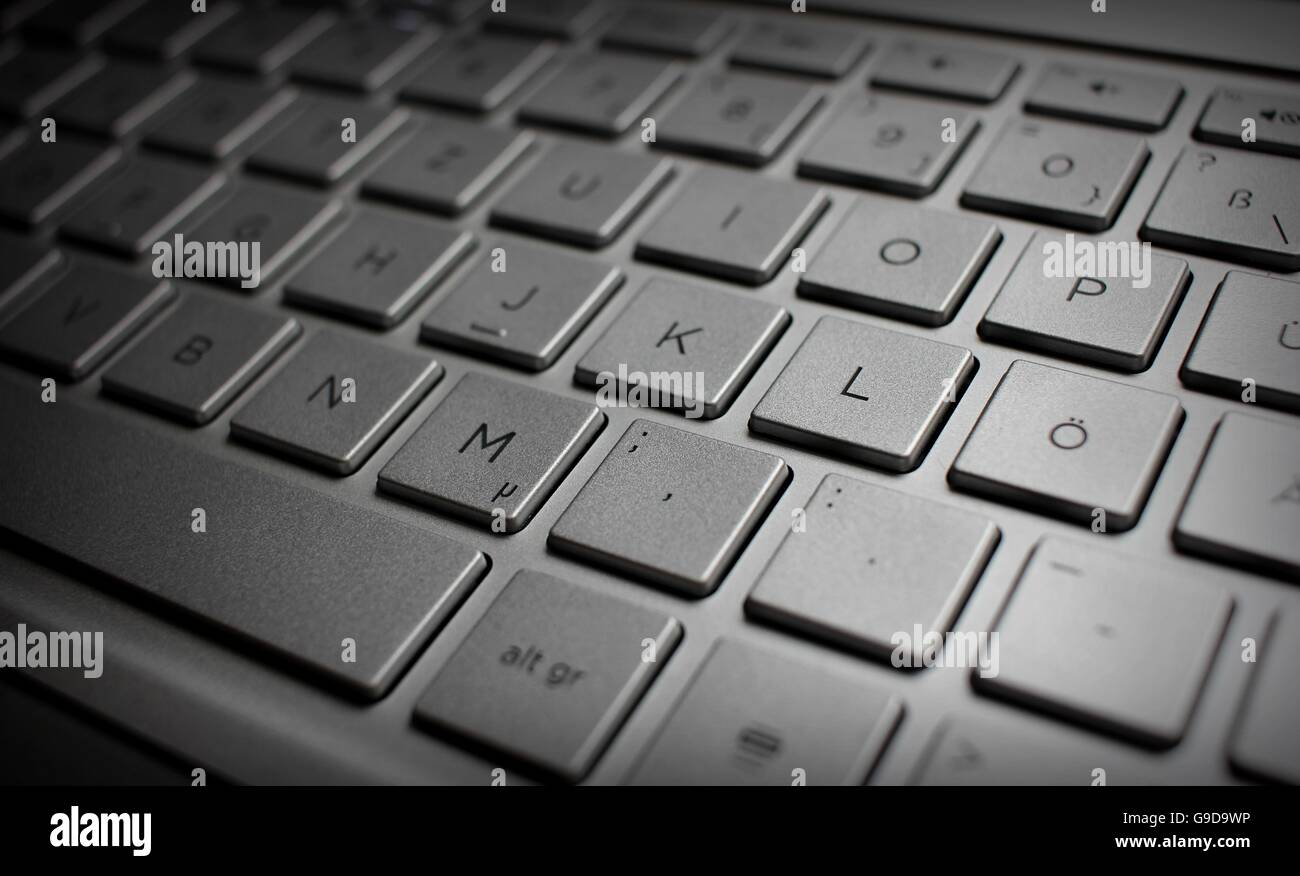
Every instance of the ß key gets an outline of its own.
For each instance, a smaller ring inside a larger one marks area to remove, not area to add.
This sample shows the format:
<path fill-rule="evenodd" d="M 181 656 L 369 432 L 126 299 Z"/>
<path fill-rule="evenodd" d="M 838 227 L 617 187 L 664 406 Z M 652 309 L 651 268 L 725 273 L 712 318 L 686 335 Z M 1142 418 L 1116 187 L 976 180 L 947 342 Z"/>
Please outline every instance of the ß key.
<path fill-rule="evenodd" d="M 114 267 L 79 260 L 74 262 L 32 301 L 0 324 L 0 352 L 31 368 L 73 381 L 81 380 L 106 359 L 173 297 L 175 290 L 169 282 L 130 273 Z"/>
<path fill-rule="evenodd" d="M 494 224 L 595 248 L 611 243 L 672 176 L 672 164 L 668 160 L 571 142 L 557 144 L 497 201 L 490 217 Z"/>
<path fill-rule="evenodd" d="M 722 639 L 715 646 L 632 776 L 632 784 L 681 785 L 860 785 L 865 781 L 903 714 L 901 700 L 859 679 L 859 674 L 835 670 L 731 639 Z"/>
<path fill-rule="evenodd" d="M 231 435 L 273 452 L 283 454 L 340 476 L 355 472 L 429 390 L 442 378 L 443 366 L 422 355 L 395 350 L 339 332 L 322 330 L 315 335 L 231 418 Z"/>
<path fill-rule="evenodd" d="M 1180 373 L 1181 379 L 1187 386 L 1240 400 L 1252 398 L 1260 403 L 1300 413 L 1300 284 L 1281 279 L 1230 270 L 1221 282 Z"/>
<path fill-rule="evenodd" d="M 800 529 L 788 533 L 745 603 L 748 615 L 830 643 L 884 659 L 897 652 L 896 632 L 905 631 L 911 639 L 914 628 L 938 632 L 950 630 L 1000 538 L 996 525 L 979 515 L 834 474 L 825 477 L 805 506 Z M 914 640 L 907 666 L 920 666 L 922 642 Z"/>
<path fill-rule="evenodd" d="M 637 243 L 636 257 L 757 286 L 771 279 L 794 247 L 802 240 L 830 203 L 825 190 L 724 169 L 704 168 L 698 169 Z"/>
<path fill-rule="evenodd" d="M 681 56 L 700 57 L 711 51 L 732 30 L 732 22 L 725 16 L 711 11 L 686 8 L 665 10 L 648 7 L 633 7 L 622 14 L 608 30 L 603 38 L 605 44 Z"/>
<path fill-rule="evenodd" d="M 1017 359 L 1006 372 L 948 473 L 951 485 L 1093 526 L 1094 531 L 1121 531 L 1135 526 L 1183 420 L 1183 409 L 1175 398 L 1143 389 Z"/>
<path fill-rule="evenodd" d="M 422 340 L 464 350 L 526 370 L 541 371 L 551 366 L 624 280 L 618 268 L 580 258 L 553 249 L 509 241 L 492 249 L 429 313 L 420 327 Z"/>
<path fill-rule="evenodd" d="M 1218 423 L 1174 530 L 1173 541 L 1180 549 L 1231 564 L 1256 568 L 1293 582 L 1300 578 L 1300 544 L 1295 536 L 1300 530 L 1300 430 L 1290 424 L 1230 411 Z"/>
<path fill-rule="evenodd" d="M 1233 609 L 1233 599 L 1218 587 L 1151 563 L 1051 537 L 1038 543 L 996 625 L 1000 649 L 999 672 L 994 676 L 972 678 L 977 689 L 1156 747 L 1170 747 L 1181 741 Z"/>
<path fill-rule="evenodd" d="M 1149 156 L 1146 140 L 1131 134 L 1066 123 L 1013 120 L 1006 125 L 983 162 L 969 180 L 961 196 L 962 205 L 1090 231 L 1101 231 L 1113 225 Z"/>
<path fill-rule="evenodd" d="M 714 591 L 788 480 L 789 470 L 781 458 L 645 420 L 637 420 L 631 425 L 552 528 L 548 544 L 558 552 L 700 598 Z"/>
<path fill-rule="evenodd" d="M 332 26 L 335 17 L 329 11 L 248 4 L 234 18 L 224 23 L 198 46 L 196 53 L 199 63 L 250 73 L 264 75 L 274 72 Z"/>
<path fill-rule="evenodd" d="M 755 299 L 663 279 L 651 279 L 576 365 L 575 380 L 605 393 L 615 389 L 627 399 L 633 386 L 642 386 L 658 404 L 682 410 L 689 417 L 715 418 L 722 415 L 791 321 L 786 309 Z M 657 384 L 655 374 L 668 379 Z"/>
<path fill-rule="evenodd" d="M 491 747 L 567 781 L 578 782 L 587 774 L 677 646 L 684 632 L 676 619 L 586 587 L 579 587 L 540 572 L 518 571 L 439 672 L 416 706 L 416 718 L 425 724 Z"/>
<path fill-rule="evenodd" d="M 1135 242 L 1113 241 L 1075 241 L 1074 235 L 1035 233 L 977 328 L 982 337 L 1127 371 L 1144 371 L 1151 364 L 1190 281 L 1190 271 L 1185 260 L 1148 252 L 1145 258 Z M 1076 253 L 1090 247 L 1100 259 L 1114 253 L 1114 276 L 1103 264 L 1096 269 L 1099 276 L 1075 276 Z"/>
<path fill-rule="evenodd" d="M 1254 155 L 1236 150 L 1191 146 L 1184 149 L 1165 182 L 1140 231 L 1143 238 L 1160 245 L 1212 255 L 1283 272 L 1300 270 L 1300 169 L 1295 161 L 1268 155 Z"/>
<path fill-rule="evenodd" d="M 473 247 L 472 233 L 453 229 L 416 216 L 383 209 L 363 208 L 356 210 L 344 226 L 322 243 L 302 268 L 285 282 L 286 302 L 334 313 L 354 321 L 382 328 L 396 326 L 447 275 Z"/>
<path fill-rule="evenodd" d="M 202 620 L 211 628 L 272 653 L 309 672 L 313 680 L 327 682 L 368 701 L 382 697 L 488 569 L 485 555 L 431 532 L 212 454 L 71 400 L 42 405 L 37 389 L 0 376 L 0 411 L 0 443 L 12 468 L 0 482 L 0 526 Z M 340 659 L 341 642 L 358 642 L 353 663 Z M 194 511 L 204 510 L 204 531 L 193 531 Z"/>
<path fill-rule="evenodd" d="M 466 374 L 379 474 L 380 489 L 470 520 L 496 532 L 514 533 L 523 529 L 603 428 L 606 416 L 593 405 L 508 381 L 471 372 Z"/>
<path fill-rule="evenodd" d="M 243 305 L 193 291 L 139 342 L 129 349 L 103 376 L 104 392 L 197 426 L 207 424 L 237 396 L 300 334 L 301 328 L 297 321 L 251 309 Z"/>
<path fill-rule="evenodd" d="M 864 199 L 857 202 L 849 214 L 813 258 L 797 287 L 802 296 L 925 325 L 938 325 L 950 322 L 1002 239 L 1000 231 L 988 221 L 907 205 Z"/>
<path fill-rule="evenodd" d="M 978 118 L 968 112 L 918 100 L 873 94 L 857 98 L 847 104 L 800 158 L 798 169 L 801 176 L 884 191 L 915 198 L 933 193 L 981 126 Z"/>
<path fill-rule="evenodd" d="M 917 468 L 978 365 L 968 349 L 832 317 L 821 318 L 751 414 L 749 426 L 752 431 L 896 472 L 910 471 Z"/>

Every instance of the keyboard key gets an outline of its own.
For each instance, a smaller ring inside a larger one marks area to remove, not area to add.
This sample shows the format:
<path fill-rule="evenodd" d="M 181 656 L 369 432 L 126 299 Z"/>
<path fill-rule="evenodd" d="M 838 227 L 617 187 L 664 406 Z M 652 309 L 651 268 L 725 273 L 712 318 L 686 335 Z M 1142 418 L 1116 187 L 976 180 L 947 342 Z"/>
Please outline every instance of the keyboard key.
<path fill-rule="evenodd" d="M 1026 100 L 1025 109 L 1030 112 L 1149 132 L 1157 131 L 1165 127 L 1183 94 L 1183 88 L 1177 81 L 1163 77 L 1053 63 L 1046 70 Z"/>
<path fill-rule="evenodd" d="M 258 243 L 260 252 L 260 283 L 275 274 L 282 265 L 320 231 L 340 210 L 339 204 L 283 187 L 243 180 L 236 184 L 231 195 L 183 234 L 187 240 Z M 241 279 L 236 276 L 219 280 L 241 288 Z"/>
<path fill-rule="evenodd" d="M 632 784 L 673 785 L 792 785 L 799 775 L 807 785 L 863 785 L 902 716 L 901 700 L 861 680 L 857 675 L 794 659 L 732 639 L 722 639 L 715 646 L 632 776 Z"/>
<path fill-rule="evenodd" d="M 616 388 L 622 398 L 628 398 L 629 384 L 654 391 L 658 406 L 670 406 L 692 417 L 715 418 L 723 415 L 791 321 L 786 309 L 755 299 L 659 278 L 650 280 L 576 365 L 575 381 L 607 393 Z M 676 383 L 657 384 L 651 375 L 683 375 Z"/>
<path fill-rule="evenodd" d="M 516 533 L 528 523 L 604 427 L 606 417 L 594 405 L 501 379 L 471 372 L 466 374 L 379 474 L 380 489 L 469 520 L 495 532 Z"/>
<path fill-rule="evenodd" d="M 1176 398 L 1122 384 L 1017 359 L 1003 377 L 947 475 L 952 486 L 1027 505 L 1031 508 L 1112 532 L 1135 526 L 1184 417 Z"/>
<path fill-rule="evenodd" d="M 249 161 L 250 166 L 263 172 L 279 174 L 319 185 L 327 185 L 338 181 L 403 125 L 409 114 L 405 109 L 370 106 L 351 101 L 328 98 L 314 98 L 303 101 L 293 119 L 254 152 Z M 355 140 L 345 141 L 343 136 L 346 119 L 355 123 Z"/>
<path fill-rule="evenodd" d="M 530 123 L 559 126 L 611 137 L 621 134 L 643 118 L 651 107 L 681 77 L 680 69 L 674 62 L 624 53 L 602 52 L 575 56 L 524 103 L 520 110 L 520 119 Z"/>
<path fill-rule="evenodd" d="M 1150 154 L 1145 139 L 1130 134 L 1064 123 L 1014 120 L 1006 125 L 988 155 L 967 183 L 961 197 L 962 205 L 1089 231 L 1103 231 L 1114 223 Z"/>
<path fill-rule="evenodd" d="M 638 6 L 625 11 L 603 37 L 604 44 L 681 56 L 700 57 L 713 50 L 728 34 L 733 26 L 728 18 L 715 12 L 685 8 L 669 10 L 646 6 Z"/>
<path fill-rule="evenodd" d="M 134 158 L 90 200 L 74 214 L 62 228 L 65 235 L 127 257 L 134 257 L 145 253 L 157 241 L 220 189 L 224 182 L 223 175 L 210 173 L 208 169 L 172 160 L 140 155 Z"/>
<path fill-rule="evenodd" d="M 78 261 L 20 310 L 10 316 L 0 327 L 0 352 L 30 368 L 63 379 L 78 381 L 85 377 L 166 304 L 175 292 L 168 282 L 138 276 L 105 266 Z"/>
<path fill-rule="evenodd" d="M 664 185 L 672 174 L 672 164 L 668 160 L 575 142 L 556 143 L 513 187 L 498 200 L 490 216 L 493 224 L 595 248 L 611 243 Z"/>
<path fill-rule="evenodd" d="M 23 118 L 35 116 L 96 73 L 102 65 L 96 57 L 69 51 L 28 48 L 0 62 L 0 111 Z"/>
<path fill-rule="evenodd" d="M 906 632 L 914 648 L 909 666 L 922 666 L 922 637 L 913 637 L 913 629 L 941 633 L 954 629 L 957 617 L 999 540 L 999 529 L 983 516 L 834 474 L 825 477 L 805 506 L 804 529 L 788 533 L 745 603 L 748 615 L 845 648 L 887 660 L 901 648 L 895 634 Z"/>
<path fill-rule="evenodd" d="M 333 15 L 324 11 L 273 6 L 248 5 L 236 17 L 222 25 L 197 48 L 197 60 L 207 64 L 254 74 L 266 75 L 276 70 L 328 29 L 334 21 Z"/>
<path fill-rule="evenodd" d="M 401 27 L 379 18 L 339 21 L 297 55 L 290 66 L 292 76 L 299 80 L 363 91 L 372 91 L 381 87 L 434 43 L 438 34 L 437 29 L 430 27 Z"/>
<path fill-rule="evenodd" d="M 1073 236 L 1039 232 L 1034 235 L 977 328 L 984 338 L 1125 371 L 1137 372 L 1149 369 L 1192 276 L 1185 260 L 1148 252 L 1144 277 L 1137 276 L 1126 242 L 1089 241 L 1075 242 Z M 1095 252 L 1104 253 L 1107 246 L 1117 247 L 1116 264 L 1129 264 L 1118 276 L 1103 267 L 1095 272 L 1106 276 L 1046 276 L 1053 257 L 1074 275 L 1077 246 L 1097 245 Z"/>
<path fill-rule="evenodd" d="M 764 20 L 751 27 L 732 52 L 730 58 L 732 64 L 772 69 L 777 71 L 835 79 L 846 75 L 868 49 L 870 42 L 865 31 L 828 24 L 796 22 L 779 22 Z"/>
<path fill-rule="evenodd" d="M 118 148 L 71 136 L 63 136 L 53 143 L 45 143 L 36 138 L 28 138 L 0 164 L 0 217 L 28 226 L 37 225 L 48 218 L 116 163 L 121 153 Z"/>
<path fill-rule="evenodd" d="M 1273 93 L 1220 88 L 1216 91 L 1207 104 L 1196 126 L 1194 137 L 1203 141 L 1222 145 L 1295 157 L 1300 155 L 1300 99 L 1294 94 Z M 1256 140 L 1252 143 L 1243 142 L 1243 123 L 1247 118 L 1254 121 Z"/>
<path fill-rule="evenodd" d="M 331 683 L 355 696 L 378 700 L 391 686 L 487 570 L 486 556 L 433 532 L 199 450 L 189 444 L 70 401 L 42 405 L 34 388 L 0 377 L 0 409 L 15 413 L 0 419 L 0 443 L 12 468 L 0 482 L 0 526 L 100 571 L 111 578 L 206 621 L 212 627 L 305 669 L 314 681 Z M 202 535 L 190 531 L 194 508 L 205 510 L 207 529 Z M 356 641 L 356 662 L 339 660 L 343 641 Z"/>
<path fill-rule="evenodd" d="M 910 99 L 871 95 L 853 99 L 815 140 L 799 161 L 798 172 L 803 176 L 849 185 L 875 189 L 909 197 L 920 197 L 933 193 L 981 126 L 979 120 L 967 112 Z M 941 136 L 949 119 L 953 124 L 951 141 Z"/>
<path fill-rule="evenodd" d="M 174 59 L 183 54 L 235 14 L 238 5 L 228 0 L 214 0 L 206 4 L 203 12 L 195 12 L 193 4 L 172 0 L 149 0 L 108 32 L 107 39 L 109 46 L 114 49 L 161 59 Z"/>
<path fill-rule="evenodd" d="M 438 21 L 448 24 L 456 24 L 467 20 L 489 4 L 490 0 L 392 0 L 388 6 L 428 15 Z"/>
<path fill-rule="evenodd" d="M 932 43 L 908 42 L 897 43 L 876 68 L 871 79 L 871 85 L 990 104 L 1001 96 L 1020 68 L 1018 62 L 1007 56 L 986 51 Z"/>
<path fill-rule="evenodd" d="M 796 245 L 798 245 L 829 204 L 827 193 L 819 188 L 717 168 L 698 168 L 638 242 L 636 257 L 756 286 L 772 278 Z"/>
<path fill-rule="evenodd" d="M 748 428 L 757 433 L 839 455 L 891 471 L 910 471 L 918 467 L 978 364 L 968 349 L 832 317 L 822 317 L 751 414 Z"/>
<path fill-rule="evenodd" d="M 1088 735 L 1086 731 L 1060 728 L 1040 728 L 1026 732 L 1010 732 L 1006 722 L 964 717 L 943 719 L 927 744 L 924 758 L 908 781 L 908 785 L 954 787 L 1091 785 L 1094 781 L 1093 770 L 1105 763 L 1107 785 L 1150 784 L 1142 770 L 1148 754 L 1140 749 L 1119 749 L 1109 741 Z"/>
<path fill-rule="evenodd" d="M 567 781 L 579 782 L 590 770 L 683 637 L 678 620 L 600 592 L 533 571 L 519 570 L 443 667 L 416 706 L 416 718 L 446 732 L 486 745 Z M 656 660 L 642 660 L 643 641 L 653 640 Z"/>
<path fill-rule="evenodd" d="M 603 4 L 594 0 L 530 0 L 526 3 L 517 3 L 513 6 L 505 6 L 501 12 L 494 11 L 487 19 L 491 27 L 565 39 L 575 39 L 591 28 L 604 14 Z"/>
<path fill-rule="evenodd" d="M 781 458 L 645 420 L 635 420 L 552 528 L 548 544 L 558 552 L 700 598 L 714 591 L 789 479 L 789 469 Z"/>
<path fill-rule="evenodd" d="M 186 91 L 195 81 L 194 75 L 186 71 L 175 73 L 133 62 L 120 61 L 109 64 L 55 105 L 50 112 L 59 122 L 73 128 L 104 136 L 120 138 L 130 133 Z"/>
<path fill-rule="evenodd" d="M 448 275 L 473 246 L 473 234 L 444 226 L 410 214 L 367 208 L 357 209 L 342 228 L 322 243 L 303 267 L 285 283 L 285 299 L 290 303 L 335 313 L 348 319 L 387 329 L 402 321 L 429 292 Z"/>
<path fill-rule="evenodd" d="M 1231 761 L 1237 769 L 1292 785 L 1300 784 L 1300 712 L 1296 705 L 1300 700 L 1300 689 L 1294 669 L 1300 662 L 1300 611 L 1294 604 L 1272 619 L 1265 639 L 1260 662 L 1255 665 L 1230 746 Z"/>
<path fill-rule="evenodd" d="M 423 355 L 398 351 L 339 332 L 322 330 L 309 339 L 231 420 L 231 434 L 236 437 L 342 476 L 355 472 L 443 375 L 443 366 Z"/>
<path fill-rule="evenodd" d="M 160 120 L 151 130 L 147 137 L 149 145 L 204 159 L 221 159 L 227 157 L 287 110 L 293 99 L 293 93 L 286 89 L 278 89 L 231 79 L 206 77 L 191 89 L 180 107 Z"/>
<path fill-rule="evenodd" d="M 533 78 L 555 52 L 552 44 L 517 37 L 487 34 L 476 34 L 454 42 L 438 54 L 429 65 L 403 88 L 402 95 L 406 99 L 422 101 L 483 113 L 493 110 Z"/>
<path fill-rule="evenodd" d="M 534 143 L 532 133 L 509 131 L 443 117 L 426 122 L 398 148 L 389 153 L 366 179 L 363 189 L 365 195 L 424 210 L 452 215 L 462 213 L 477 201 Z"/>
<path fill-rule="evenodd" d="M 966 216 L 874 200 L 861 200 L 812 259 L 799 282 L 799 295 L 925 325 L 940 325 L 951 321 L 1003 237 L 994 224 Z"/>
<path fill-rule="evenodd" d="M 1181 740 L 1234 606 L 1231 597 L 1220 588 L 1149 562 L 1050 537 L 1037 545 L 997 623 L 1000 654 L 998 674 L 972 677 L 977 689 L 1150 745 L 1168 748 Z"/>
<path fill-rule="evenodd" d="M 463 350 L 529 371 L 541 371 L 551 366 L 624 280 L 618 268 L 569 255 L 557 250 L 513 242 L 500 246 L 505 271 L 493 269 L 498 255 L 490 253 L 432 309 L 421 326 L 421 338 L 429 342 Z"/>
<path fill-rule="evenodd" d="M 1140 231 L 1143 238 L 1159 245 L 1203 253 L 1279 271 L 1300 271 L 1300 168 L 1296 162 L 1268 155 L 1252 155 L 1233 150 L 1191 146 L 1185 148 L 1168 176 Z"/>
<path fill-rule="evenodd" d="M 302 332 L 298 322 L 211 296 L 191 292 L 140 341 L 131 348 L 103 375 L 104 392 L 198 427 L 209 423 L 263 371 Z"/>
<path fill-rule="evenodd" d="M 1237 399 L 1243 399 L 1249 384 L 1258 403 L 1300 413 L 1300 284 L 1279 279 L 1230 270 L 1222 281 L 1180 373 L 1181 379 L 1187 386 Z"/>
<path fill-rule="evenodd" d="M 26 238 L 0 233 L 0 309 L 13 296 L 61 264 L 64 259 L 59 251 Z"/>
<path fill-rule="evenodd" d="M 42 39 L 80 46 L 84 46 L 98 39 L 142 4 L 143 0 L 54 0 L 27 19 L 24 26 L 26 32 Z"/>
<path fill-rule="evenodd" d="M 1294 582 L 1300 577 L 1300 545 L 1295 538 L 1300 517 L 1300 430 L 1292 425 L 1229 411 L 1219 422 L 1182 510 L 1173 534 L 1174 543 L 1183 550 L 1235 565 L 1256 568 Z"/>
<path fill-rule="evenodd" d="M 762 165 L 772 160 L 822 102 L 821 90 L 785 79 L 744 72 L 726 72 L 712 75 L 700 80 L 665 113 L 658 127 L 657 144 L 662 147 L 714 157 L 754 166 Z"/>

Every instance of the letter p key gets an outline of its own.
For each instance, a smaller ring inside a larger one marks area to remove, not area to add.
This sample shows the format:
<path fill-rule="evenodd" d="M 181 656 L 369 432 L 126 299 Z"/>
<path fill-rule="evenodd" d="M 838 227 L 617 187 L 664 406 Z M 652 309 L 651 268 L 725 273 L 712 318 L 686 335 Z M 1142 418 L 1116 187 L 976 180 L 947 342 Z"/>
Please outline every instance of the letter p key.
<path fill-rule="evenodd" d="M 1087 277 L 1080 277 L 1075 283 L 1067 296 L 1067 301 L 1071 301 L 1077 295 L 1082 295 L 1092 297 L 1098 296 L 1107 291 L 1107 286 L 1103 281 Z"/>

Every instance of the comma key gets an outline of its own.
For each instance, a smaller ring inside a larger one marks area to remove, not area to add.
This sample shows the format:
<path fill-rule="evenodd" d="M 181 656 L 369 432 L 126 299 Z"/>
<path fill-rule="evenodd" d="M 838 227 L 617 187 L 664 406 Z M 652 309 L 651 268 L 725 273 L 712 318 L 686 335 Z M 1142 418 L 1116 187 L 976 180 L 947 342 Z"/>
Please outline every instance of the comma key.
<path fill-rule="evenodd" d="M 494 748 L 568 781 L 580 781 L 590 770 L 682 638 L 683 631 L 677 619 L 535 571 L 518 571 L 438 674 L 416 706 L 416 719 L 430 726 Z"/>

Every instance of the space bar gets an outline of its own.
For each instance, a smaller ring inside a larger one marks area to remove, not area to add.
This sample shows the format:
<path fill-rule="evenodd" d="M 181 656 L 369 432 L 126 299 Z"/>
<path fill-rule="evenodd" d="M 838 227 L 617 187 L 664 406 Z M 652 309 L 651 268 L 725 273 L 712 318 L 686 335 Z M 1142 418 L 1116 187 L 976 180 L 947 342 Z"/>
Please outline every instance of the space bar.
<path fill-rule="evenodd" d="M 225 460 L 70 400 L 43 405 L 39 382 L 0 377 L 0 526 L 199 617 L 265 651 L 287 658 L 316 678 L 369 700 L 382 696 L 487 569 L 487 558 L 477 550 L 243 465 Z M 200 508 L 205 531 L 195 531 Z"/>

